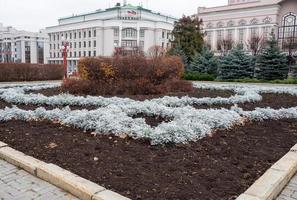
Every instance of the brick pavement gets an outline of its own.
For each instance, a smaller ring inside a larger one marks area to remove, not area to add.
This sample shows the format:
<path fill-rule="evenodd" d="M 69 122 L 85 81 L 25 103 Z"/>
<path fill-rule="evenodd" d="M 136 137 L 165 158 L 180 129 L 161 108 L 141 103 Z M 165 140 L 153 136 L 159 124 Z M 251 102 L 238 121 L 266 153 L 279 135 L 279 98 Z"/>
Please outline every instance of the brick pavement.
<path fill-rule="evenodd" d="M 297 173 L 285 188 L 282 192 L 281 195 L 276 199 L 279 200 L 297 200 Z"/>
<path fill-rule="evenodd" d="M 79 200 L 68 193 L 26 172 L 0 159 L 0 200 Z"/>

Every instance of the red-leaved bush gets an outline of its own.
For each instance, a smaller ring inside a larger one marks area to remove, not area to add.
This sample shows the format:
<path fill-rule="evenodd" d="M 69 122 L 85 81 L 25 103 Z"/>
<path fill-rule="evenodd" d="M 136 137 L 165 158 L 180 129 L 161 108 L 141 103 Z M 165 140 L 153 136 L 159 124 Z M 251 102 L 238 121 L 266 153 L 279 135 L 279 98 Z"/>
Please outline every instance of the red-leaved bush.
<path fill-rule="evenodd" d="M 48 64 L 45 65 L 39 64 L 15 63 L 0 63 L 0 82 L 22 81 L 33 81 L 54 80 L 60 80 L 62 79 L 64 74 L 64 70 L 62 65 Z"/>
<path fill-rule="evenodd" d="M 136 95 L 159 94 L 165 94 L 171 92 L 187 92 L 193 89 L 191 83 L 180 79 L 184 71 L 184 67 L 180 58 L 173 56 L 160 57 L 152 59 L 145 58 L 144 56 L 129 56 L 131 57 L 109 58 L 104 57 L 94 58 L 84 58 L 79 61 L 78 68 L 80 76 L 80 80 L 66 80 L 63 85 L 63 90 L 71 93 L 78 94 L 105 95 Z"/>

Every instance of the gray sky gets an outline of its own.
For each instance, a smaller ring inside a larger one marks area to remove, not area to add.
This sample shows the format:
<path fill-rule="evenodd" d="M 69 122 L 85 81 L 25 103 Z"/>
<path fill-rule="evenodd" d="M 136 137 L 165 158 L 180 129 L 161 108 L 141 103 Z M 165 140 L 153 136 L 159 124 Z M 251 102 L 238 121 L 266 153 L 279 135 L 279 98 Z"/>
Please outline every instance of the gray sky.
<path fill-rule="evenodd" d="M 122 3 L 122 0 L 0 0 L 0 23 L 4 23 L 4 26 L 13 26 L 18 29 L 32 31 L 37 31 L 45 27 L 58 24 L 57 19 L 61 17 L 76 14 L 93 11 L 99 9 L 104 9 L 115 5 L 117 1 Z M 177 17 L 181 17 L 183 14 L 190 15 L 196 13 L 197 7 L 202 6 L 210 7 L 227 4 L 227 0 L 128 0 L 128 2 L 134 5 L 138 5 L 142 2 L 145 8 L 148 2 L 148 9 Z"/>

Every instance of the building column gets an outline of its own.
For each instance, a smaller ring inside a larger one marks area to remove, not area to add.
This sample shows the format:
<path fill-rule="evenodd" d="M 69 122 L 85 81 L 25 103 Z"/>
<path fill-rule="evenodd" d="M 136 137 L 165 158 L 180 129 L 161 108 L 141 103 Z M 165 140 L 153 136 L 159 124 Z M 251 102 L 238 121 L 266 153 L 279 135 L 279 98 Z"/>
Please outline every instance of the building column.
<path fill-rule="evenodd" d="M 239 42 L 239 28 L 235 28 L 234 35 L 234 42 L 236 46 Z"/>
<path fill-rule="evenodd" d="M 21 40 L 21 46 L 20 50 L 21 54 L 21 62 L 24 63 L 26 62 L 25 53 L 25 41 L 23 40 Z"/>
<path fill-rule="evenodd" d="M 140 45 L 140 29 L 141 28 L 137 27 L 137 47 L 141 46 Z"/>
<path fill-rule="evenodd" d="M 119 42 L 118 46 L 121 47 L 122 47 L 122 26 L 119 26 Z"/>
<path fill-rule="evenodd" d="M 217 50 L 217 31 L 215 30 L 213 30 L 212 42 L 211 47 L 212 45 L 212 50 L 215 51 Z"/>
<path fill-rule="evenodd" d="M 36 64 L 37 62 L 37 51 L 38 53 L 36 41 L 32 40 L 30 42 L 30 51 L 31 63 L 32 63 Z"/>

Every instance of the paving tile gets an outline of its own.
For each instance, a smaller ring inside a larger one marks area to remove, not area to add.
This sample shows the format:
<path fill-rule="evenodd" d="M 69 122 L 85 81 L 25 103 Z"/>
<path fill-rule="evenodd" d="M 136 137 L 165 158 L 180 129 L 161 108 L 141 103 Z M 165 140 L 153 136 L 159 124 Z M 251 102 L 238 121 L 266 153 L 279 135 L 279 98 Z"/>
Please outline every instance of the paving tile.
<path fill-rule="evenodd" d="M 297 174 L 296 174 L 285 188 L 280 195 L 276 200 L 297 200 Z"/>
<path fill-rule="evenodd" d="M 36 177 L 35 177 L 28 173 L 6 162 L 7 161 L 0 160 L 0 200 L 20 200 L 18 199 L 27 200 L 39 200 L 43 199 L 48 200 L 53 200 L 57 199 L 62 200 L 77 200 L 79 199 L 62 190 Z"/>

